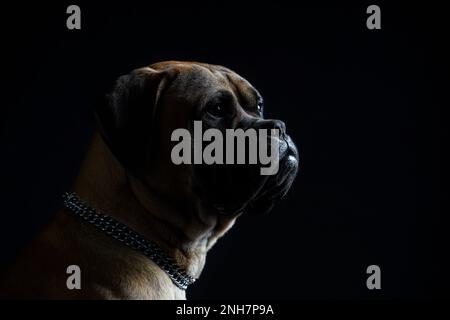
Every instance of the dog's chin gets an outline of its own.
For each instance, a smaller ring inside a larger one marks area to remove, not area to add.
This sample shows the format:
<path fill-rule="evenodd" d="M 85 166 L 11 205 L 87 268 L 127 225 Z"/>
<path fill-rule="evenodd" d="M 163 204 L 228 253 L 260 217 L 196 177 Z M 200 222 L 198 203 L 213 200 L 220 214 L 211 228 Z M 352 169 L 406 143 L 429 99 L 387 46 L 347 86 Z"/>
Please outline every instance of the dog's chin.
<path fill-rule="evenodd" d="M 224 206 L 221 204 L 213 204 L 211 205 L 214 213 L 224 216 L 237 216 L 243 213 L 248 204 L 247 202 L 241 205 L 237 205 L 233 207 L 231 206 Z"/>
<path fill-rule="evenodd" d="M 252 177 L 245 177 L 254 181 L 254 185 L 247 185 L 246 191 L 250 189 L 256 190 L 252 193 L 246 193 L 247 197 L 238 196 L 242 194 L 233 192 L 217 194 L 208 194 L 204 193 L 200 198 L 203 206 L 212 214 L 224 216 L 238 216 L 245 213 L 266 213 L 270 211 L 276 201 L 284 196 L 289 189 L 296 174 L 298 166 L 298 159 L 294 150 L 287 150 L 280 160 L 278 174 L 271 176 L 263 176 L 259 175 Z M 240 186 L 235 186 L 236 191 L 240 189 Z M 245 190 L 241 188 L 241 193 Z"/>
<path fill-rule="evenodd" d="M 256 168 L 254 173 L 250 174 L 243 168 L 234 167 L 233 169 L 221 167 L 214 173 L 210 171 L 206 179 L 204 174 L 201 180 L 197 177 L 197 186 L 194 190 L 199 198 L 202 205 L 206 210 L 212 214 L 232 216 L 236 216 L 244 212 L 249 202 L 261 189 L 267 179 L 267 176 L 262 176 L 256 173 Z M 220 178 L 221 183 L 217 183 L 216 176 L 222 177 L 226 175 L 228 180 Z"/>
<path fill-rule="evenodd" d="M 252 215 L 258 215 L 265 214 L 271 211 L 277 201 L 285 196 L 289 190 L 297 174 L 299 165 L 299 158 L 297 149 L 295 145 L 288 135 L 282 142 L 280 142 L 279 166 L 277 174 L 268 177 L 260 191 L 255 197 L 249 200 L 245 210 L 246 213 Z"/>
<path fill-rule="evenodd" d="M 202 205 L 206 210 L 206 211 L 212 214 L 224 216 L 237 216 L 245 212 L 249 202 L 252 197 L 248 197 L 244 199 L 242 197 L 234 198 L 230 196 L 226 197 L 214 196 L 210 194 L 208 195 L 204 194 L 199 196 Z"/>
<path fill-rule="evenodd" d="M 194 190 L 199 198 L 203 207 L 212 214 L 234 216 L 247 212 L 268 212 L 276 201 L 285 195 L 289 189 L 296 175 L 298 168 L 298 153 L 296 148 L 291 139 L 287 136 L 285 139 L 281 139 L 279 143 L 279 155 L 278 172 L 273 175 L 261 175 L 261 165 L 227 165 L 197 166 L 195 170 L 195 186 Z"/>

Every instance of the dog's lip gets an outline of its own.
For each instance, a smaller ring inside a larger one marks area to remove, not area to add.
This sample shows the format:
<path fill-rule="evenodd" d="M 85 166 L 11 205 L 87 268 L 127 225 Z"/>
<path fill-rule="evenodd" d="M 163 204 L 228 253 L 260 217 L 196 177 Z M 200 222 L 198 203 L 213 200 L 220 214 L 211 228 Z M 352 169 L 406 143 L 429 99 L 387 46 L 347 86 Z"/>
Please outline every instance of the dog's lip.
<path fill-rule="evenodd" d="M 243 212 L 246 206 L 246 203 L 234 206 L 228 206 L 222 202 L 217 202 L 208 198 L 203 195 L 200 199 L 203 205 L 211 210 L 213 210 L 222 215 L 234 215 Z"/>
<path fill-rule="evenodd" d="M 244 211 L 246 204 L 239 206 L 227 208 L 225 205 L 221 204 L 212 204 L 213 207 L 221 214 L 226 215 L 230 215 L 237 214 Z"/>
<path fill-rule="evenodd" d="M 279 158 L 281 159 L 285 157 L 289 150 L 289 145 L 285 138 L 281 138 L 283 139 L 279 139 Z"/>
<path fill-rule="evenodd" d="M 279 144 L 280 145 L 279 150 L 279 160 L 282 161 L 286 160 L 292 162 L 298 162 L 298 153 L 296 148 L 289 136 L 281 138 Z"/>

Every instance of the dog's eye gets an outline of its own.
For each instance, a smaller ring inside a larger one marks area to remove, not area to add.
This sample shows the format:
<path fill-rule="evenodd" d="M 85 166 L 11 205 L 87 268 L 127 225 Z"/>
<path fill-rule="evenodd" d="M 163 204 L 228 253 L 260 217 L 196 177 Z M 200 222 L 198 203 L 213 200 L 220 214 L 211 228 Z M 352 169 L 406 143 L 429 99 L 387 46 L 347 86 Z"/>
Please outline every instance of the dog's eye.
<path fill-rule="evenodd" d="M 211 104 L 211 105 L 207 107 L 207 112 L 213 116 L 216 117 L 224 117 L 226 114 L 226 108 L 221 104 L 217 103 L 215 104 Z"/>

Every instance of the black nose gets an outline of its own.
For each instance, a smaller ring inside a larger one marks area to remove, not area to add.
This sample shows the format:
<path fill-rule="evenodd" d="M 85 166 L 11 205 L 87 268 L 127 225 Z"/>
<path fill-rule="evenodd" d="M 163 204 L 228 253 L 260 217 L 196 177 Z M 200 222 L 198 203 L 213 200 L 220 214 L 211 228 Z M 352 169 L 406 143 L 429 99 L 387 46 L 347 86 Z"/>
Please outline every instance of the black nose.
<path fill-rule="evenodd" d="M 274 119 L 263 119 L 258 121 L 257 120 L 256 127 L 258 129 L 278 129 L 280 132 L 280 137 L 284 137 L 286 133 L 286 127 L 284 122 L 280 120 Z"/>

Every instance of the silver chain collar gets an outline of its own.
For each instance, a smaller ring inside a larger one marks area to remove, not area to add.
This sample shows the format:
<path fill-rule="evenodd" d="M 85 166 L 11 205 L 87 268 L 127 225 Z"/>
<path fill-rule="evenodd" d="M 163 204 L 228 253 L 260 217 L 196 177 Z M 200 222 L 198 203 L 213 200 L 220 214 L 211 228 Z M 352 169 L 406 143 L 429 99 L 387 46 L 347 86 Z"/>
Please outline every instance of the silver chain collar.
<path fill-rule="evenodd" d="M 130 228 L 107 215 L 99 213 L 94 209 L 90 207 L 74 193 L 65 192 L 63 196 L 65 206 L 85 221 L 93 225 L 111 237 L 121 242 L 125 245 L 144 254 L 162 269 L 171 279 L 176 286 L 185 291 L 189 285 L 195 282 L 195 279 L 189 275 L 176 264 L 171 257 L 154 243 L 146 239 Z"/>

